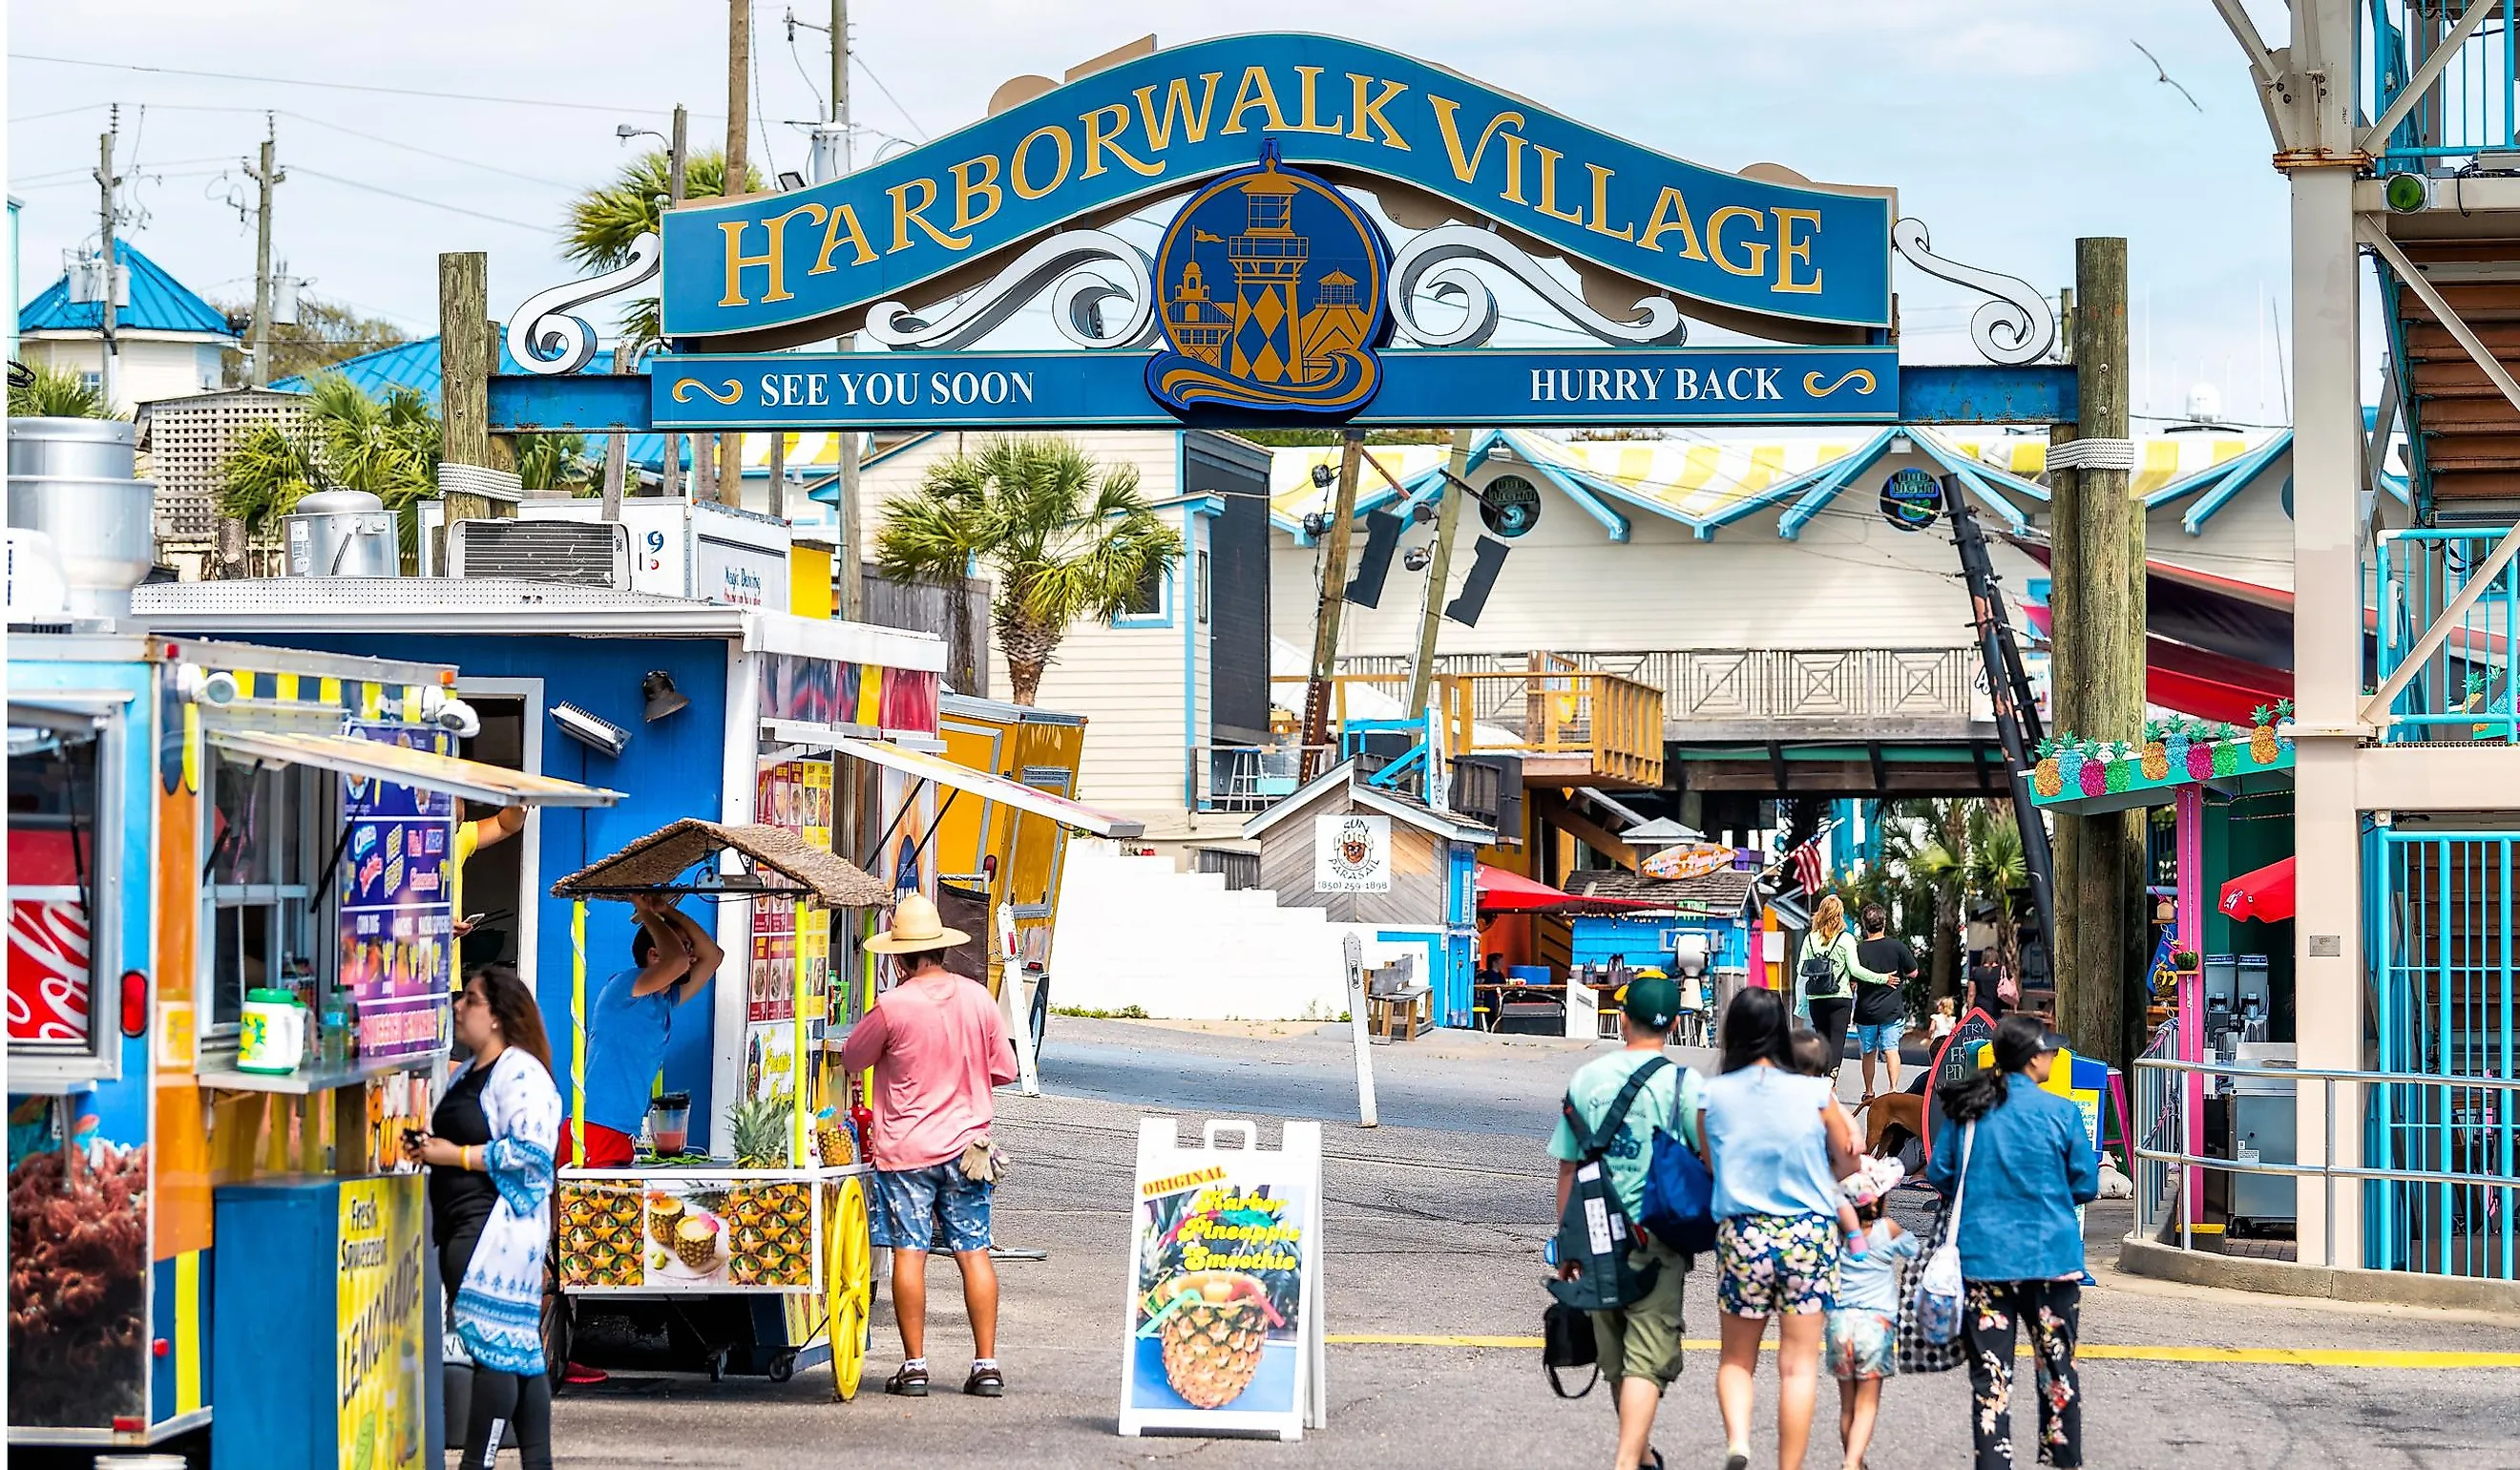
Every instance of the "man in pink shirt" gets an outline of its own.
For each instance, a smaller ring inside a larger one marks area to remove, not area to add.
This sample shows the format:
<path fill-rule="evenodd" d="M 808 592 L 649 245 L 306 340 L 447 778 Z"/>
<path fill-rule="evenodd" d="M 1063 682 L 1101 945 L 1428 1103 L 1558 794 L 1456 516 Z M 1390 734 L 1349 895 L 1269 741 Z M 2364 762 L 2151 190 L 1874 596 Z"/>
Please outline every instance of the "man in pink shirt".
<path fill-rule="evenodd" d="M 989 1253 L 993 1168 L 988 1159 L 993 1086 L 1015 1081 L 1018 1069 L 998 1009 L 986 987 L 944 967 L 949 948 L 968 942 L 968 934 L 943 925 L 933 902 L 914 893 L 899 900 L 889 931 L 866 942 L 867 951 L 896 956 L 902 977 L 852 1030 L 841 1051 L 841 1067 L 852 1076 L 872 1066 L 874 1122 L 866 1143 L 876 1169 L 878 1207 L 871 1225 L 873 1243 L 891 1247 L 894 1305 L 905 1359 L 885 1385 L 886 1394 L 924 1398 L 929 1388 L 923 1348 L 926 1256 L 940 1235 L 960 1266 L 974 1341 L 974 1360 L 963 1391 L 969 1396 L 1000 1397 L 1005 1383 L 994 1355 L 999 1288 Z"/>

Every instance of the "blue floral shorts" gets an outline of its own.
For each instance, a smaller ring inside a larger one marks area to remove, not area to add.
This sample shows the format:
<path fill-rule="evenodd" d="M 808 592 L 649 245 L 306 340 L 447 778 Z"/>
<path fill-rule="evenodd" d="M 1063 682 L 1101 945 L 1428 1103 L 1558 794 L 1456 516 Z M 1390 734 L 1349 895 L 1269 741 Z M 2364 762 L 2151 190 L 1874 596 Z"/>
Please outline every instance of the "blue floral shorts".
<path fill-rule="evenodd" d="M 1718 1306 L 1727 1314 L 1750 1317 L 1810 1314 L 1829 1310 L 1834 1297 L 1839 1247 L 1834 1217 L 1814 1214 L 1787 1216 L 1749 1214 L 1719 1221 L 1716 1243 L 1719 1264 Z"/>
<path fill-rule="evenodd" d="M 915 1251 L 945 1250 L 959 1252 L 985 1250 L 991 1245 L 991 1184 L 966 1179 L 956 1160 L 910 1171 L 876 1171 L 876 1208 L 870 1222 L 872 1244 Z"/>

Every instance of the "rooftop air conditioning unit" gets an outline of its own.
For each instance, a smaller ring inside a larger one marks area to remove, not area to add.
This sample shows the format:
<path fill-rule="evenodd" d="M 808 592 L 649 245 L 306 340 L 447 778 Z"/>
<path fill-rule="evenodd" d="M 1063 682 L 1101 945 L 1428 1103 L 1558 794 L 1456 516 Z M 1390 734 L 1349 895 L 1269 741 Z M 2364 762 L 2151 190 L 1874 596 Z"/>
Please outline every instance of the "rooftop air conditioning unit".
<path fill-rule="evenodd" d="M 631 547 L 627 528 L 620 522 L 554 520 L 470 519 L 453 522 L 447 533 L 449 575 L 456 577 L 499 577 L 560 582 L 623 591 L 631 586 Z"/>

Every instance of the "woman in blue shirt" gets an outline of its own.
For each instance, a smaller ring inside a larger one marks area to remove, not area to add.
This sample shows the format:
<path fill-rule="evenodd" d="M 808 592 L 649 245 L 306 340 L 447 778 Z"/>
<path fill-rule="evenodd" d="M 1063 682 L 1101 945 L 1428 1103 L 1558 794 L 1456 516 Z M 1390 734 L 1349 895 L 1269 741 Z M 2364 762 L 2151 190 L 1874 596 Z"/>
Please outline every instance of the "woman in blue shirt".
<path fill-rule="evenodd" d="M 1801 1465 L 1814 1411 L 1824 1316 L 1833 1297 L 1838 1255 L 1839 1177 L 1853 1173 L 1858 1159 L 1854 1128 L 1825 1078 L 1802 1076 L 1792 1067 L 1790 1011 L 1778 991 L 1748 988 L 1726 1007 L 1721 1032 L 1722 1075 L 1705 1085 L 1698 1137 L 1714 1179 L 1721 1333 L 1717 1395 L 1728 1446 L 1727 1470 L 1746 1470 L 1756 1362 L 1769 1317 L 1778 1319 L 1778 1452 L 1781 1466 Z"/>
<path fill-rule="evenodd" d="M 2026 1323 L 2038 1369 L 2041 1458 L 2064 1470 L 2081 1466 L 2079 1384 L 2074 1361 L 2085 1247 L 2075 1207 L 2097 1196 L 2097 1164 L 2079 1110 L 2069 1099 L 2042 1089 L 2065 1041 L 2026 1016 L 2012 1015 L 1998 1024 L 1992 1046 L 1994 1065 L 1945 1087 L 1940 1094 L 1951 1123 L 1937 1137 L 1926 1178 L 1948 1197 L 1962 1189 L 1956 1241 L 1968 1295 L 1963 1317 L 1974 1399 L 1973 1430 L 1978 1470 L 2007 1470 L 2012 1464 L 2009 1409 L 2017 1322 Z"/>

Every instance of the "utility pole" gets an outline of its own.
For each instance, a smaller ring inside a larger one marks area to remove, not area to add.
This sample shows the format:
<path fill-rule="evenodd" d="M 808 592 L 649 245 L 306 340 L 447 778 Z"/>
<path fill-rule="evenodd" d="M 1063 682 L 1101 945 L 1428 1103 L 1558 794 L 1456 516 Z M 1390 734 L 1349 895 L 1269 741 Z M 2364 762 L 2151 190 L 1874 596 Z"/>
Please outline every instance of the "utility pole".
<path fill-rule="evenodd" d="M 1462 500 L 1466 495 L 1472 433 L 1469 428 L 1456 428 L 1444 478 L 1437 492 L 1440 497 L 1438 521 L 1427 572 L 1419 631 L 1404 717 L 1421 717 L 1429 707 L 1436 648 L 1449 572 L 1452 546 Z"/>
<path fill-rule="evenodd" d="M 2129 425 L 2126 242 L 2121 239 L 2079 239 L 2071 348 L 2080 395 L 2079 421 L 2051 447 L 2055 724 L 2088 739 L 2133 741 L 2139 738 L 2144 705 L 2144 525 L 2128 488 L 2133 456 Z M 2145 851 L 2139 812 L 2056 818 L 2058 925 L 2051 959 L 2058 1023 L 2083 1051 L 2124 1068 L 2136 1048 L 2129 990 L 2138 968 Z"/>
<path fill-rule="evenodd" d="M 253 386 L 267 386 L 272 379 L 270 339 L 273 312 L 272 247 L 272 211 L 275 187 L 287 177 L 276 165 L 276 121 L 267 114 L 267 136 L 260 146 L 259 168 L 247 170 L 257 185 L 255 293 L 251 334 L 251 362 L 249 379 Z"/>
<path fill-rule="evenodd" d="M 118 348 L 116 336 L 116 286 L 122 275 L 118 265 L 115 237 L 115 191 L 120 181 L 114 170 L 114 142 L 118 124 L 118 104 L 112 114 L 112 127 L 100 137 L 99 165 L 94 175 L 100 188 L 101 293 L 99 318 L 101 342 L 100 386 L 109 413 L 116 411 L 118 384 Z"/>
<path fill-rule="evenodd" d="M 838 495 L 836 512 L 841 553 L 838 573 L 837 614 L 843 621 L 862 621 L 864 613 L 864 591 L 861 559 L 860 431 L 847 425 L 837 437 Z M 850 128 L 847 0 L 832 0 L 832 121 L 837 149 L 835 178 L 853 171 L 853 145 Z M 854 333 L 843 330 L 835 341 L 836 351 L 853 351 Z"/>
<path fill-rule="evenodd" d="M 490 467 L 490 437 L 487 425 L 487 383 L 492 368 L 492 346 L 487 324 L 486 254 L 481 252 L 448 252 L 439 254 L 442 461 L 448 466 Z M 445 494 L 447 523 L 490 517 L 488 498 L 474 493 Z"/>
<path fill-rule="evenodd" d="M 1300 772 L 1304 781 L 1317 777 L 1328 764 L 1323 747 L 1328 744 L 1330 700 L 1348 568 L 1364 439 L 1363 431 L 1350 429 L 1344 435 L 1334 500 L 1326 531 L 1327 540 L 1322 567 L 1313 652 L 1308 674 L 1301 736 Z"/>
<path fill-rule="evenodd" d="M 669 192 L 667 209 L 680 205 L 686 196 L 687 109 L 679 104 L 674 108 L 668 154 Z M 683 495 L 683 435 L 669 432 L 664 437 L 664 460 L 660 482 L 660 493 L 669 499 Z"/>
<path fill-rule="evenodd" d="M 751 0 L 729 0 L 728 81 L 728 115 L 725 154 L 725 195 L 731 198 L 746 193 L 749 119 L 746 106 L 751 45 Z M 719 503 L 741 508 L 742 460 L 745 435 L 739 431 L 718 436 L 719 458 L 716 490 Z"/>

